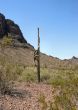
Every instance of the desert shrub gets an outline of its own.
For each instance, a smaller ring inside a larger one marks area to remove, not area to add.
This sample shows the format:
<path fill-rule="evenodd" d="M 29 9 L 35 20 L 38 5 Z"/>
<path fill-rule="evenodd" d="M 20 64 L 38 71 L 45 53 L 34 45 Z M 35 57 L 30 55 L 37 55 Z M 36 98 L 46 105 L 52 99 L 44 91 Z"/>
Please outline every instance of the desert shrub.
<path fill-rule="evenodd" d="M 46 82 L 50 79 L 50 75 L 45 73 L 46 74 L 41 74 L 41 80 L 42 82 L 46 81 Z"/>
<path fill-rule="evenodd" d="M 11 36 L 6 37 L 8 36 L 4 36 L 4 37 L 1 43 L 1 47 L 3 47 L 7 46 L 12 45 L 12 41 L 13 41 L 11 37 Z"/>
<path fill-rule="evenodd" d="M 24 81 L 30 82 L 35 80 L 34 79 L 33 75 L 30 74 L 32 73 L 25 73 L 27 74 L 23 77 Z"/>
<path fill-rule="evenodd" d="M 5 57 L 7 56 L 3 56 L 1 57 L 0 58 L 0 92 L 4 94 L 4 93 L 9 92 L 10 92 L 13 86 L 12 82 L 17 80 L 22 73 L 24 69 L 24 67 L 20 65 L 16 64 L 11 63 L 13 62 L 9 62 L 9 60 Z"/>
<path fill-rule="evenodd" d="M 51 110 L 62 110 L 60 109 L 65 110 L 77 110 L 78 105 L 77 107 L 78 97 L 78 71 L 76 70 L 59 70 L 57 74 L 55 73 L 54 72 L 48 82 L 48 83 L 53 85 L 56 90 L 56 93 L 59 89 L 60 91 L 58 95 L 56 94 L 54 97 L 55 100 L 54 103 L 51 104 L 51 108 L 54 108 Z M 55 109 L 56 108 L 58 109 Z"/>
<path fill-rule="evenodd" d="M 38 102 L 40 103 L 41 110 L 59 110 L 59 108 L 57 104 L 53 102 L 49 101 L 49 102 L 46 101 L 45 96 L 44 94 L 40 94 L 38 98 Z"/>
<path fill-rule="evenodd" d="M 3 67 L 1 68 L 0 69 L 0 93 L 3 94 L 7 94 L 5 93 L 10 94 L 11 93 L 12 87 L 13 87 L 12 82 L 9 81 L 6 74 L 5 75 L 5 71 Z"/>
<path fill-rule="evenodd" d="M 75 99 L 74 94 L 69 90 L 69 86 L 68 88 L 66 87 L 62 88 L 61 89 L 59 95 L 56 95 L 55 98 L 54 105 L 58 107 L 58 110 L 62 109 L 65 110 L 77 110 Z"/>
<path fill-rule="evenodd" d="M 38 79 L 37 78 L 36 73 L 34 73 L 34 68 L 32 67 L 25 67 L 27 68 L 23 68 L 25 69 L 23 70 L 21 75 L 20 76 L 18 80 L 21 81 L 34 82 Z"/>
<path fill-rule="evenodd" d="M 50 75 L 48 69 L 46 68 L 41 68 L 41 73 L 40 71 L 41 75 L 41 82 L 45 82 L 43 81 L 47 82 L 50 78 Z"/>
<path fill-rule="evenodd" d="M 72 70 L 74 69 L 67 69 L 69 70 L 65 69 L 61 69 L 57 70 L 56 68 L 56 70 L 52 69 L 41 68 L 41 80 L 43 83 L 45 79 L 46 83 L 50 84 L 51 85 L 55 88 L 55 92 L 56 92 L 54 96 L 54 102 L 49 102 L 49 106 L 48 104 L 49 110 L 77 110 L 78 106 L 77 107 L 78 99 L 78 70 L 76 69 Z"/>
<path fill-rule="evenodd" d="M 45 98 L 44 94 L 40 94 L 40 97 L 39 95 L 38 100 L 41 105 L 41 110 L 47 110 L 47 108 L 48 106 L 46 101 Z"/>

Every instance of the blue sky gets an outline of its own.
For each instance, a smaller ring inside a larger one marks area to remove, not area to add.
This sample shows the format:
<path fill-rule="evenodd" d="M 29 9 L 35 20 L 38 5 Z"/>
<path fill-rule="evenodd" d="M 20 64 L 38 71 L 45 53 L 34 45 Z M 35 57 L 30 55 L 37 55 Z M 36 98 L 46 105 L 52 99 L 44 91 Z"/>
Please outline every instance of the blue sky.
<path fill-rule="evenodd" d="M 41 47 L 41 51 L 50 55 L 61 58 L 61 59 L 70 58 L 73 56 L 74 56 L 78 57 L 78 0 L 0 0 L 0 12 L 3 13 L 6 17 L 7 18 L 14 20 L 20 27 L 26 40 L 30 43 L 36 48 L 37 48 L 37 27 L 41 28 L 40 29 Z"/>

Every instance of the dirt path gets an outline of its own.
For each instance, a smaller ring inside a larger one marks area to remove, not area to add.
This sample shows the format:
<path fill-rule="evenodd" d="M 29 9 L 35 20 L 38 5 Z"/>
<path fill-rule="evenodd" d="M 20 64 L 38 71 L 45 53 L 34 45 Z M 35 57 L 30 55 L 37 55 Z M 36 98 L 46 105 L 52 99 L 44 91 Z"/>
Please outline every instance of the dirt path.
<path fill-rule="evenodd" d="M 41 110 L 40 104 L 38 100 L 41 94 L 45 96 L 46 103 L 47 102 L 51 101 L 53 100 L 53 96 L 52 92 L 53 92 L 52 86 L 40 83 L 41 84 L 37 84 L 33 83 L 34 84 L 28 83 L 16 83 L 16 85 L 13 91 L 12 92 L 11 97 L 10 95 L 0 96 L 0 110 Z"/>

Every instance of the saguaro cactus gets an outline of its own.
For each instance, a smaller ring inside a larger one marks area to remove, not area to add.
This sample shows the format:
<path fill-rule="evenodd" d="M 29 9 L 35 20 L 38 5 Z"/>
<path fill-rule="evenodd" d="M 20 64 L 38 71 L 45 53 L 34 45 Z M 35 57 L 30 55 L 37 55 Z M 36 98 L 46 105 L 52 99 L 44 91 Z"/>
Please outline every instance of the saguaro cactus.
<path fill-rule="evenodd" d="M 40 81 L 40 40 L 39 31 L 39 27 L 38 29 L 38 48 L 39 49 L 35 50 L 34 55 L 34 59 L 35 65 L 37 68 L 38 81 L 39 83 Z M 36 65 L 36 63 L 37 63 L 37 64 Z"/>

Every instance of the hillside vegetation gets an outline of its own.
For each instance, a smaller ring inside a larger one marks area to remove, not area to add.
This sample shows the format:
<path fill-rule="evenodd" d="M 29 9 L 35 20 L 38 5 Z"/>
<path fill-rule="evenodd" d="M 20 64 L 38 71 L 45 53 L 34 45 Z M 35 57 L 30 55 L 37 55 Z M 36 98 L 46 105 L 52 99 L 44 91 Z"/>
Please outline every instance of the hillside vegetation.
<path fill-rule="evenodd" d="M 43 64 L 40 69 L 41 73 L 41 82 L 48 85 L 52 85 L 52 86 L 54 89 L 54 101 L 50 101 L 50 103 L 47 103 L 45 99 L 45 94 L 40 95 L 38 98 L 39 102 L 42 106 L 41 110 L 47 110 L 49 108 L 51 110 L 77 110 L 78 108 L 78 69 L 76 64 L 76 67 L 72 66 L 74 68 L 67 68 L 62 65 L 61 66 L 60 68 L 58 65 L 60 64 L 58 64 L 55 59 L 55 66 L 54 64 L 53 67 L 50 67 L 51 64 L 48 64 L 47 60 L 51 59 L 52 58 L 46 55 L 42 54 L 41 58 L 44 58 L 40 61 L 44 61 L 40 64 Z M 37 72 L 35 67 L 34 66 L 33 55 L 33 51 L 29 50 L 30 49 L 16 48 L 9 47 L 1 50 L 0 55 L 0 85 L 1 93 L 4 94 L 11 94 L 11 92 L 13 88 L 14 84 L 12 83 L 18 81 L 18 82 L 22 82 L 37 83 L 37 76 L 36 72 Z M 56 68 L 56 63 L 57 65 L 57 67 Z M 54 61 L 52 62 L 53 64 L 54 62 Z M 51 62 L 51 60 L 49 61 Z M 45 64 L 46 62 L 46 66 Z"/>

